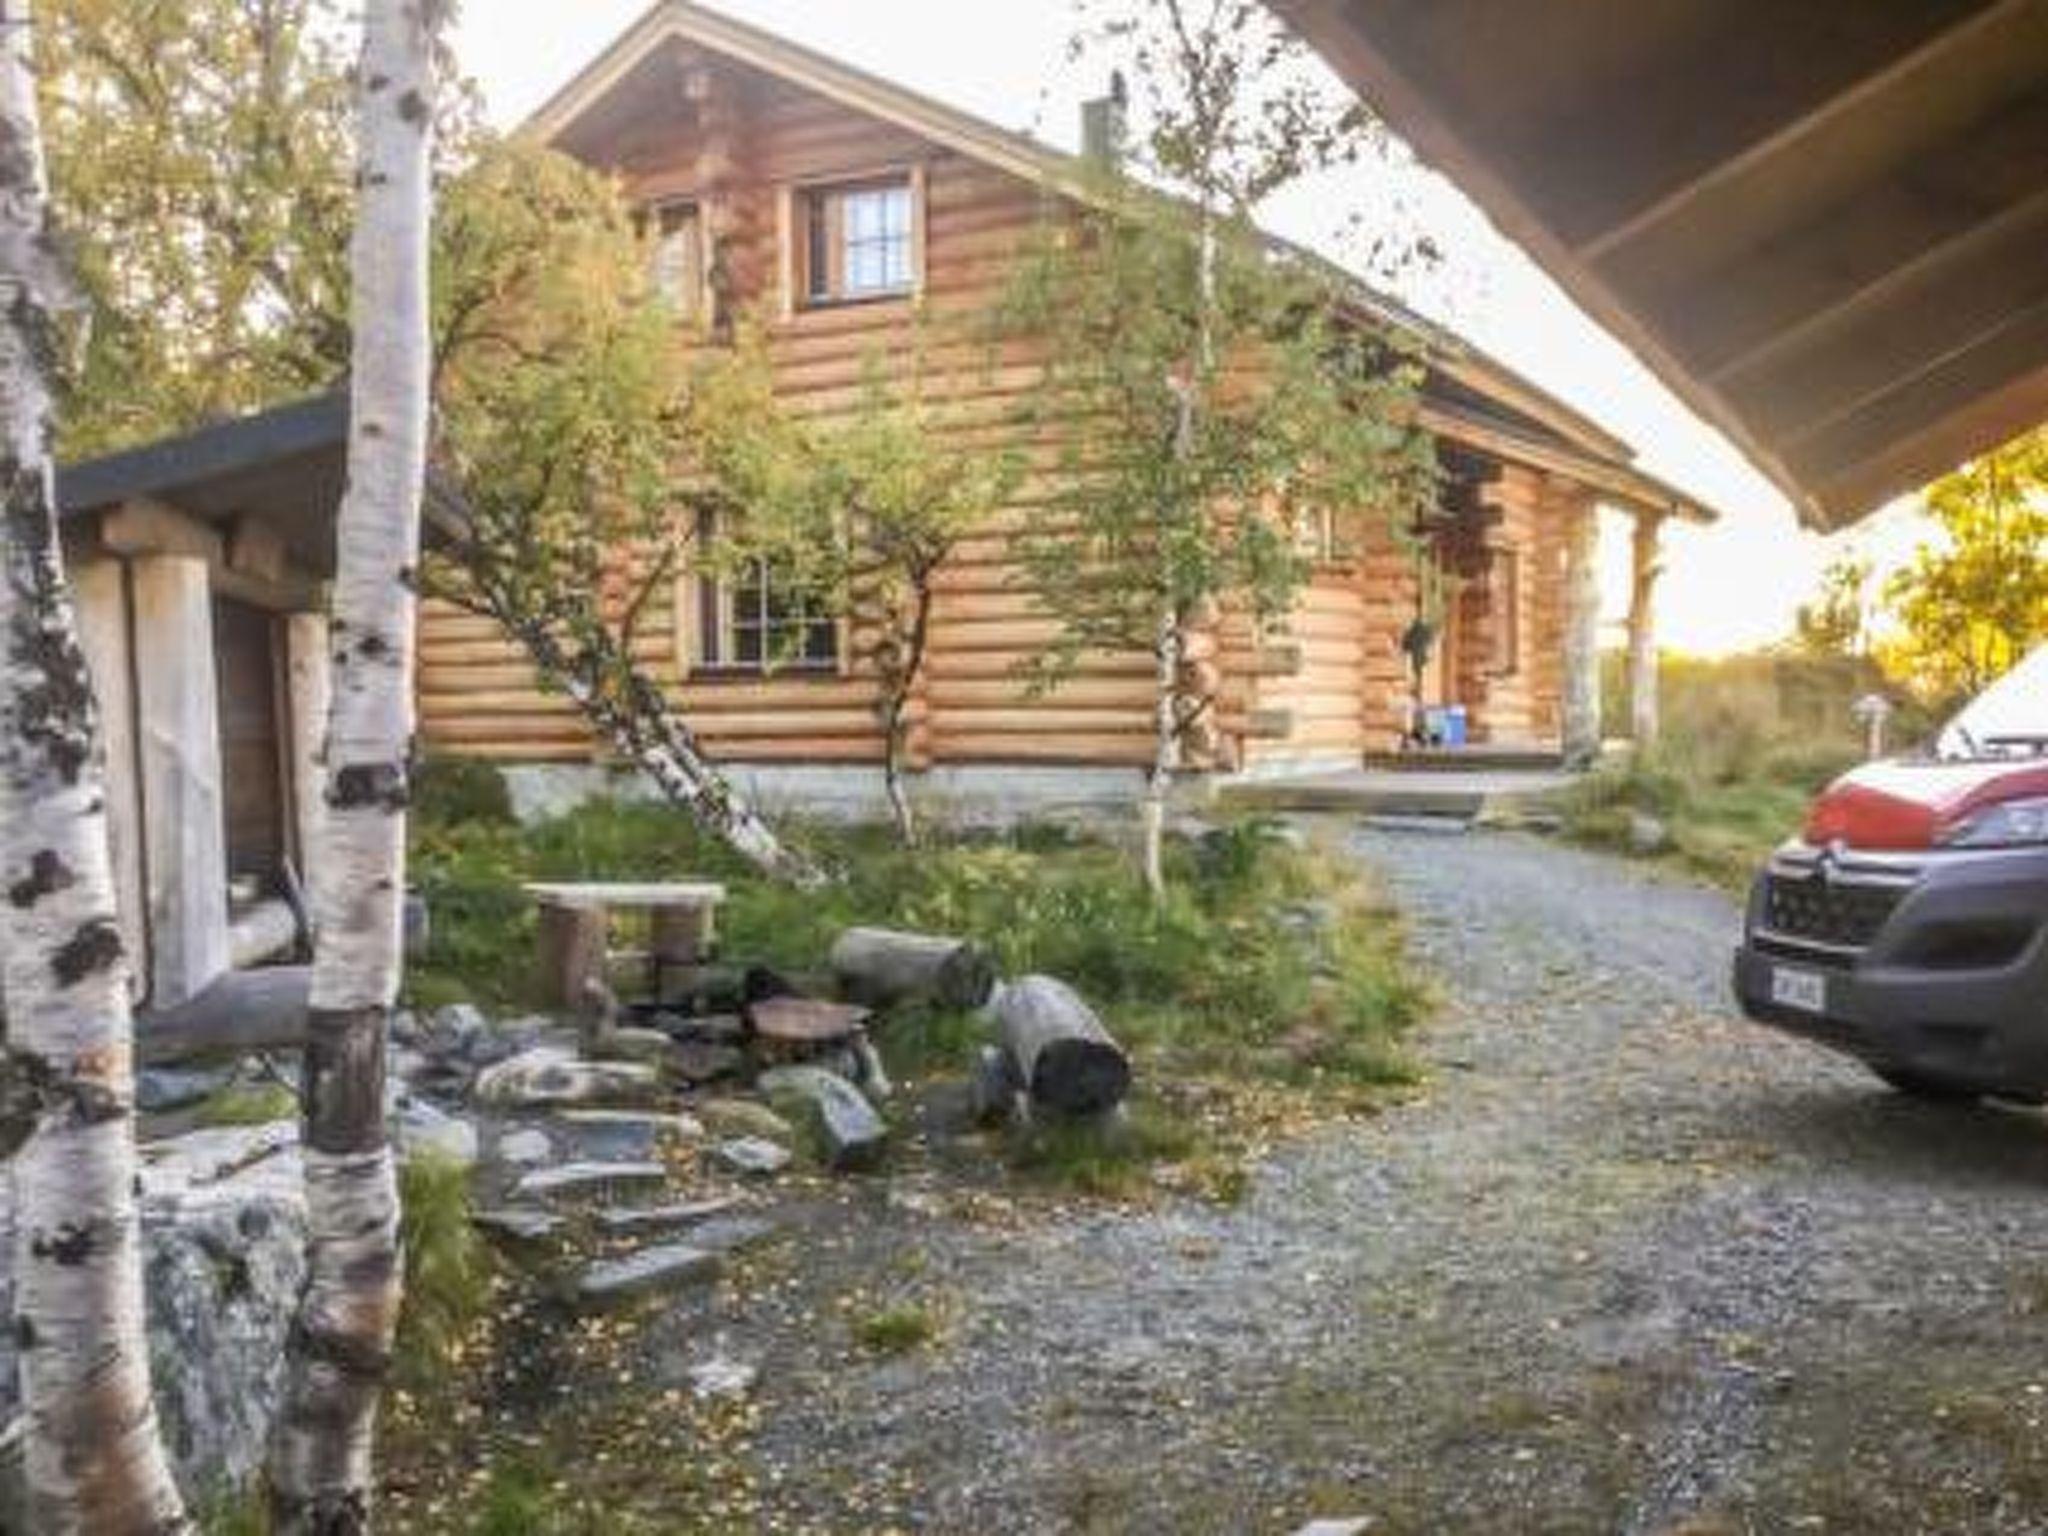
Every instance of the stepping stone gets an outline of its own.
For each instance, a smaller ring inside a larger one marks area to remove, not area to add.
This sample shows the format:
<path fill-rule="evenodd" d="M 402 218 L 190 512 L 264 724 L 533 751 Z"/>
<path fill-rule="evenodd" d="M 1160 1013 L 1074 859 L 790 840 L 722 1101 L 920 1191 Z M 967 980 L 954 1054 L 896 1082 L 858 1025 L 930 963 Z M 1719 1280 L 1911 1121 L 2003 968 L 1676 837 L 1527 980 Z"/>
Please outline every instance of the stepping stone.
<path fill-rule="evenodd" d="M 872 1166 L 880 1160 L 887 1141 L 887 1126 L 865 1098 L 847 1079 L 815 1066 L 781 1067 L 762 1074 L 757 1085 L 773 1099 L 791 1099 L 804 1103 L 817 1129 L 825 1162 L 836 1170 Z"/>
<path fill-rule="evenodd" d="M 485 1069 L 476 1079 L 474 1093 L 479 1102 L 504 1107 L 538 1107 L 571 1104 L 591 1104 L 609 1099 L 646 1100 L 658 1090 L 656 1069 L 640 1062 L 587 1061 L 564 1047 L 543 1044 Z"/>
<path fill-rule="evenodd" d="M 585 1270 L 578 1284 L 578 1295 L 587 1302 L 601 1304 L 674 1287 L 715 1278 L 723 1264 L 718 1255 L 684 1242 L 654 1246 L 615 1260 L 595 1262 Z"/>
<path fill-rule="evenodd" d="M 609 1162 L 587 1161 L 536 1170 L 521 1177 L 512 1191 L 516 1197 L 578 1196 L 610 1191 L 622 1185 L 666 1182 L 667 1171 L 661 1164 L 652 1162 Z"/>
<path fill-rule="evenodd" d="M 730 1168 L 737 1172 L 756 1175 L 771 1175 L 780 1172 L 790 1164 L 793 1156 L 788 1149 L 763 1138 L 748 1136 L 721 1142 L 713 1150 L 715 1155 Z"/>
<path fill-rule="evenodd" d="M 691 1231 L 688 1241 L 694 1246 L 722 1255 L 729 1255 L 750 1247 L 778 1234 L 782 1229 L 781 1224 L 764 1218 L 738 1215 L 713 1217 Z"/>
<path fill-rule="evenodd" d="M 690 1202 L 648 1207 L 603 1207 L 596 1212 L 596 1220 L 600 1228 L 608 1233 L 627 1234 L 685 1225 L 721 1215 L 735 1207 L 738 1202 L 730 1198 L 716 1198 Z"/>
<path fill-rule="evenodd" d="M 499 1138 L 496 1147 L 496 1156 L 500 1161 L 517 1166 L 529 1166 L 549 1162 L 554 1154 L 554 1145 L 545 1133 L 536 1129 L 524 1128 L 507 1132 Z"/>
<path fill-rule="evenodd" d="M 548 1212 L 531 1208 L 507 1207 L 475 1211 L 472 1217 L 473 1224 L 487 1231 L 523 1241 L 539 1241 L 555 1235 L 564 1225 L 563 1218 Z"/>
<path fill-rule="evenodd" d="M 664 1139 L 699 1141 L 705 1133 L 702 1124 L 687 1115 L 649 1111 L 594 1109 L 572 1109 L 557 1111 L 557 1122 L 582 1157 L 601 1159 L 652 1160 Z"/>

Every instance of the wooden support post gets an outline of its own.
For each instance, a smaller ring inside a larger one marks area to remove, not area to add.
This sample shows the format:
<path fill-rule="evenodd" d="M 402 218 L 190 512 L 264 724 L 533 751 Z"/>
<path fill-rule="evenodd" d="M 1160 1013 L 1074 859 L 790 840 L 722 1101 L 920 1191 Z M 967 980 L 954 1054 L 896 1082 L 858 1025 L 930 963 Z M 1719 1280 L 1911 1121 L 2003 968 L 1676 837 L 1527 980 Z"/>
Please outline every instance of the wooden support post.
<path fill-rule="evenodd" d="M 105 750 L 109 849 L 113 867 L 117 925 L 131 965 L 130 986 L 138 995 L 146 984 L 149 964 L 142 811 L 126 575 L 122 562 L 112 559 L 90 559 L 75 567 L 73 578 L 80 636 L 99 709 Z"/>
<path fill-rule="evenodd" d="M 1574 766 L 1587 766 L 1598 758 L 1602 736 L 1599 647 L 1598 511 L 1590 496 L 1577 495 L 1566 503 L 1565 623 L 1562 664 L 1562 748 L 1566 762 Z"/>
<path fill-rule="evenodd" d="M 557 1007 L 577 1011 L 586 1006 L 586 993 L 589 983 L 605 984 L 609 926 L 607 910 L 602 904 L 546 901 L 539 906 L 537 942 L 543 995 Z"/>
<path fill-rule="evenodd" d="M 216 674 L 208 561 L 192 555 L 154 555 L 136 558 L 131 566 L 140 762 L 151 958 L 150 1001 L 155 1008 L 171 1008 L 197 995 L 229 968 L 227 881 Z"/>
<path fill-rule="evenodd" d="M 1632 737 L 1637 751 L 1645 751 L 1655 746 L 1660 732 L 1659 667 L 1655 618 L 1655 589 L 1663 569 L 1658 556 L 1662 516 L 1638 512 L 1633 531 L 1632 597 L 1629 618 L 1629 689 Z"/>
<path fill-rule="evenodd" d="M 285 627 L 292 802 L 294 809 L 299 871 L 302 882 L 310 879 L 311 854 L 322 845 L 319 834 L 325 806 L 325 736 L 331 698 L 331 661 L 328 653 L 329 633 L 327 616 L 319 611 L 289 614 Z"/>

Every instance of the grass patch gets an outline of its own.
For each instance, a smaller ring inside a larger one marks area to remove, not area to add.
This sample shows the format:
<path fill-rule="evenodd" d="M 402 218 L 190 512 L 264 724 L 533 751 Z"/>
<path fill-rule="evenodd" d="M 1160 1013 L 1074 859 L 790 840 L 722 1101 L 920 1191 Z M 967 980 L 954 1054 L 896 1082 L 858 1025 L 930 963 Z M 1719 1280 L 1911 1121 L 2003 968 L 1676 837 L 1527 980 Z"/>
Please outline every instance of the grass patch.
<path fill-rule="evenodd" d="M 854 1341 L 869 1353 L 887 1356 L 903 1356 L 934 1343 L 943 1330 L 943 1320 L 937 1308 L 925 1302 L 912 1300 L 898 1302 L 871 1312 L 855 1320 L 853 1327 Z"/>
<path fill-rule="evenodd" d="M 197 1107 L 196 1123 L 203 1128 L 249 1127 L 295 1118 L 300 1111 L 296 1095 L 282 1083 L 233 1084 L 211 1095 Z"/>
<path fill-rule="evenodd" d="M 1201 1138 L 1193 1122 L 1173 1114 L 1154 1099 L 1139 1096 L 1118 1115 L 1097 1120 L 1040 1122 L 1013 1127 L 1005 1135 L 1005 1154 L 1011 1166 L 1030 1179 L 1097 1196 L 1121 1199 L 1135 1194 L 1151 1180 L 1151 1170 L 1160 1162 L 1180 1163 L 1201 1152 Z"/>
<path fill-rule="evenodd" d="M 494 1287 L 491 1249 L 473 1224 L 468 1167 L 451 1158 L 432 1154 L 409 1159 L 401 1166 L 402 1234 L 406 1266 L 405 1297 L 394 1354 L 398 1383 L 416 1387 L 429 1380 L 456 1354 L 488 1308 Z"/>
<path fill-rule="evenodd" d="M 678 812 L 660 804 L 597 802 L 530 830 L 492 821 L 418 822 L 412 868 L 434 914 L 428 955 L 409 969 L 409 998 L 416 1007 L 465 998 L 504 1009 L 533 1005 L 533 912 L 519 885 L 533 879 L 721 878 L 731 894 L 719 917 L 726 954 L 798 973 L 822 968 L 832 941 L 848 925 L 874 924 L 972 936 L 993 949 L 1003 973 L 1049 972 L 1074 985 L 1132 1050 L 1169 1058 L 1176 1069 L 1371 1088 L 1407 1077 L 1398 1040 L 1424 1010 L 1425 994 L 1403 965 L 1397 924 L 1356 889 L 1356 871 L 1276 840 L 1266 827 L 1250 822 L 1196 842 L 1176 838 L 1167 849 L 1171 888 L 1164 902 L 1148 897 L 1126 852 L 1060 828 L 1026 827 L 1007 835 L 949 840 L 906 853 L 881 829 L 810 829 L 800 835 L 839 878 L 819 891 L 794 891 L 758 879 Z M 913 1077 L 933 1068 L 958 1070 L 974 1037 L 971 1019 L 909 1013 L 881 1023 L 882 1045 L 893 1068 Z"/>

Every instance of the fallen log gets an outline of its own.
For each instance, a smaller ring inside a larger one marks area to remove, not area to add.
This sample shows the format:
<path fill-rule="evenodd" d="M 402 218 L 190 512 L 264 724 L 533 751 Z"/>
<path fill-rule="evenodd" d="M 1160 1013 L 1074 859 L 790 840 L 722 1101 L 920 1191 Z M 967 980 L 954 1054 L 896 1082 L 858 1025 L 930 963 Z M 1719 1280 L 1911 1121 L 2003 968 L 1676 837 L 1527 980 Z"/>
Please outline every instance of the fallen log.
<path fill-rule="evenodd" d="M 1068 1117 L 1095 1116 L 1114 1109 L 1127 1093 L 1132 1075 L 1128 1058 L 1084 1001 L 1066 984 L 1049 976 L 1033 975 L 1000 986 L 988 1006 L 1001 1045 L 1014 1068 L 1014 1078 L 1035 1108 Z"/>
<path fill-rule="evenodd" d="M 869 927 L 852 927 L 841 934 L 831 949 L 830 962 L 844 996 L 877 1008 L 909 1002 L 926 1002 L 953 1009 L 975 1009 L 986 1004 L 997 980 L 994 962 L 984 949 L 970 940 Z"/>
<path fill-rule="evenodd" d="M 261 1050 L 301 1046 L 304 1040 L 312 968 L 298 965 L 225 972 L 196 995 L 170 1008 L 139 1010 L 136 1017 L 136 1049 L 139 1060 L 149 1066 L 212 1054 L 240 1054 Z"/>

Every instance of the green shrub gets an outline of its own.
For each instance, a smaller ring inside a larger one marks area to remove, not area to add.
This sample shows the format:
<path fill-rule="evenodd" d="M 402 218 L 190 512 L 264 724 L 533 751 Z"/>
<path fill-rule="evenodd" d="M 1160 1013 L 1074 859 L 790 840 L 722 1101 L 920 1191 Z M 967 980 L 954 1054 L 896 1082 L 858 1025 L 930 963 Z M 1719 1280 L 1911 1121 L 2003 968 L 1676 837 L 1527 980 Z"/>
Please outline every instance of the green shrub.
<path fill-rule="evenodd" d="M 515 818 L 504 775 L 489 761 L 457 757 L 429 757 L 415 767 L 411 788 L 411 811 L 417 821 L 434 825 L 483 824 L 511 824 Z"/>

